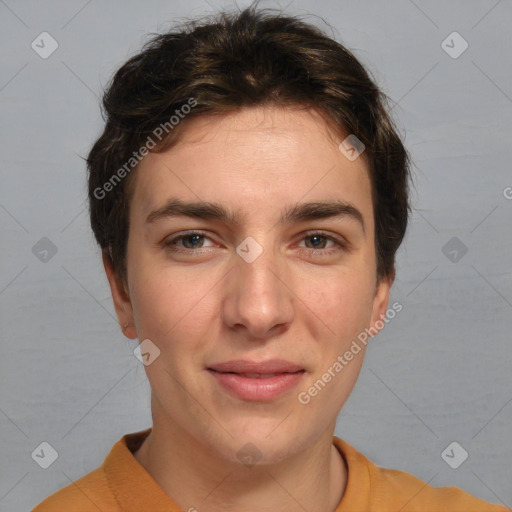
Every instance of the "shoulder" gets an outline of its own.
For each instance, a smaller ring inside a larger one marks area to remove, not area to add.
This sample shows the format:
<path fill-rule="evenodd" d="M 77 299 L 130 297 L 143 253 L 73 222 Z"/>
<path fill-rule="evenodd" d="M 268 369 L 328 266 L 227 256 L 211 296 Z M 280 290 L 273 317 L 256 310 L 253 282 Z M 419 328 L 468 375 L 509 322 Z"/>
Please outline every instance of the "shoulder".
<path fill-rule="evenodd" d="M 511 512 L 506 507 L 490 504 L 463 491 L 454 487 L 436 488 L 406 472 L 380 467 L 373 463 L 347 443 L 334 436 L 334 443 L 346 461 L 348 468 L 348 481 L 343 503 L 347 503 L 363 510 L 381 511 L 424 512 Z"/>
<path fill-rule="evenodd" d="M 32 512 L 61 512 L 65 510 L 67 512 L 96 512 L 100 510 L 103 512 L 122 512 L 117 503 L 108 483 L 103 467 L 101 467 L 75 481 L 49 496 L 32 510 Z"/>
<path fill-rule="evenodd" d="M 150 432 L 151 428 L 142 431 L 126 434 L 114 444 L 101 466 L 49 496 L 32 510 L 32 512 L 99 512 L 122 512 L 127 507 L 123 507 L 122 503 L 132 503 L 134 493 L 139 501 L 144 500 L 150 495 L 157 495 L 158 486 L 134 458 L 133 454 Z"/>
<path fill-rule="evenodd" d="M 506 512 L 510 510 L 505 507 L 486 502 L 460 489 L 453 487 L 436 488 L 406 472 L 374 466 L 371 471 L 377 499 L 382 500 L 384 504 L 388 500 L 399 501 L 402 512 L 418 512 L 427 510 L 431 512 Z"/>

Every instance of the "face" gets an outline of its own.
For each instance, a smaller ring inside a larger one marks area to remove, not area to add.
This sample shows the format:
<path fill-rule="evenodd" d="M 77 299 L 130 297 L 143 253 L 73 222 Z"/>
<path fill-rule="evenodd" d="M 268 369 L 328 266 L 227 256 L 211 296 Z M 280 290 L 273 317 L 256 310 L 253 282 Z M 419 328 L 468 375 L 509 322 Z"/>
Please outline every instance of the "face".
<path fill-rule="evenodd" d="M 119 322 L 132 324 L 124 333 L 145 342 L 152 359 L 159 349 L 159 355 L 145 368 L 153 393 L 153 418 L 184 439 L 197 442 L 226 459 L 235 461 L 240 448 L 249 442 L 258 447 L 265 462 L 276 462 L 305 448 L 334 428 L 338 413 L 351 392 L 363 363 L 364 347 L 339 369 L 340 360 L 365 328 L 370 328 L 386 311 L 391 279 L 377 281 L 371 185 L 363 156 L 351 162 L 338 148 L 341 139 L 329 132 L 326 123 L 315 111 L 273 107 L 256 107 L 220 117 L 204 116 L 189 120 L 178 143 L 165 153 L 151 153 L 138 165 L 130 210 L 126 288 L 121 287 L 106 263 Z"/>

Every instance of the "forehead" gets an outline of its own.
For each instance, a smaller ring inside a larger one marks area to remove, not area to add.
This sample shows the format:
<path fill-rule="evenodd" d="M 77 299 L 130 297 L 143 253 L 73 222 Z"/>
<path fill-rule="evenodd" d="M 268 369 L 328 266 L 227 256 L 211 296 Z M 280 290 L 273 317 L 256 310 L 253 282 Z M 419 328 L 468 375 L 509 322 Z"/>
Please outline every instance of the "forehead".
<path fill-rule="evenodd" d="M 357 204 L 363 215 L 371 217 L 371 187 L 364 155 L 351 162 L 338 148 L 344 136 L 334 133 L 320 114 L 312 110 L 278 107 L 253 107 L 223 115 L 204 115 L 185 121 L 177 143 L 165 152 L 148 154 L 139 165 L 136 171 L 132 210 L 139 219 L 164 205 L 171 196 L 187 200 L 225 203 L 242 216 L 271 214 L 270 210 L 280 210 L 287 205 L 304 201 L 341 200 Z"/>

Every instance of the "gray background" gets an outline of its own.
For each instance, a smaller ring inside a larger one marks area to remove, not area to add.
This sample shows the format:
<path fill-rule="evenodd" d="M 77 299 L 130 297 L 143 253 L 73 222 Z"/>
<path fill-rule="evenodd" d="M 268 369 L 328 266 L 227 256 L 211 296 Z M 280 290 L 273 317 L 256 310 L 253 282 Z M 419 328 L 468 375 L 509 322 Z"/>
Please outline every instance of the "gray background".
<path fill-rule="evenodd" d="M 510 61 L 512 9 L 510 1 L 294 1 L 287 6 L 287 13 L 319 15 L 307 18 L 347 45 L 367 65 L 382 88 L 396 103 L 393 112 L 415 162 L 414 211 L 406 240 L 398 255 L 398 276 L 390 299 L 401 301 L 404 310 L 372 341 L 358 385 L 342 412 L 335 432 L 380 465 L 408 471 L 435 486 L 455 485 L 489 501 L 512 505 L 512 445 L 510 427 L 512 416 L 512 283 L 511 262 L 512 188 L 511 158 L 512 70 Z M 0 83 L 1 124 L 0 128 L 1 188 L 0 192 L 1 264 L 0 287 L 1 329 L 0 437 L 1 449 L 0 511 L 27 511 L 46 496 L 99 466 L 112 446 L 123 434 L 150 427 L 149 389 L 143 368 L 132 353 L 137 341 L 124 339 L 117 324 L 98 251 L 88 227 L 84 157 L 103 126 L 97 100 L 111 73 L 145 42 L 144 33 L 166 30 L 176 18 L 197 16 L 234 3 L 215 1 L 52 1 L 48 2 L 0 0 L 0 36 L 2 51 Z M 43 441 L 49 442 L 60 455 L 50 469 L 40 469 L 30 454 Z M 460 442 L 470 456 L 458 469 L 449 468 L 440 454 L 452 441 Z M 49 32 L 60 46 L 48 59 L 41 59 L 30 44 L 43 30 Z M 470 44 L 467 50 L 455 60 L 440 45 L 455 30 Z M 44 264 L 31 250 L 41 237 L 48 237 L 59 251 Z M 469 249 L 459 262 L 451 262 L 441 249 L 454 236 Z M 261 6 L 284 7 L 285 3 L 261 2 Z M 335 27 L 334 35 L 321 18 Z"/>

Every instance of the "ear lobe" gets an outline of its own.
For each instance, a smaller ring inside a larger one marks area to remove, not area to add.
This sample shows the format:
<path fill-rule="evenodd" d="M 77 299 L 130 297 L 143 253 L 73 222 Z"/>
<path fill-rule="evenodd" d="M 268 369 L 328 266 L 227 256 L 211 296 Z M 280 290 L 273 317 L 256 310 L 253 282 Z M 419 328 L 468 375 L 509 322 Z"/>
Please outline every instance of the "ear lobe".
<path fill-rule="evenodd" d="M 392 274 L 382 277 L 378 282 L 376 288 L 372 311 L 370 330 L 376 334 L 382 329 L 385 324 L 384 319 L 385 319 L 388 306 L 390 290 L 394 280 L 395 273 L 394 270 Z"/>
<path fill-rule="evenodd" d="M 111 258 L 107 250 L 102 250 L 102 259 L 105 271 L 110 287 L 112 296 L 117 318 L 121 326 L 129 325 L 124 329 L 122 329 L 124 335 L 132 339 L 137 338 L 137 333 L 135 329 L 132 305 L 130 300 L 129 293 L 125 288 L 124 283 L 122 283 L 115 272 Z"/>

